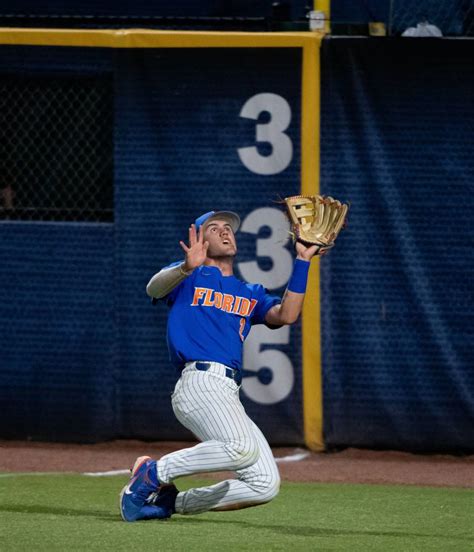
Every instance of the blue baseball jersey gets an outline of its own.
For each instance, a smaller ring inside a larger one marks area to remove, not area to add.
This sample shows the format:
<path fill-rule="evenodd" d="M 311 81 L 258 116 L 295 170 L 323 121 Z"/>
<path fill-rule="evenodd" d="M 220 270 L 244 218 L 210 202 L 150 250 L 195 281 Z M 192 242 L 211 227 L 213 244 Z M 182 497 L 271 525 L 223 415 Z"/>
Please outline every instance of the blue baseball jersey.
<path fill-rule="evenodd" d="M 202 266 L 196 269 L 164 298 L 170 308 L 168 320 L 167 339 L 171 362 L 180 369 L 188 361 L 214 361 L 236 369 L 241 369 L 243 343 L 253 325 L 265 323 L 265 316 L 271 307 L 281 302 L 281 298 L 269 294 L 262 285 L 245 283 L 234 276 L 223 276 L 219 268 L 212 266 Z M 178 265 L 181 261 L 170 265 L 166 268 Z"/>

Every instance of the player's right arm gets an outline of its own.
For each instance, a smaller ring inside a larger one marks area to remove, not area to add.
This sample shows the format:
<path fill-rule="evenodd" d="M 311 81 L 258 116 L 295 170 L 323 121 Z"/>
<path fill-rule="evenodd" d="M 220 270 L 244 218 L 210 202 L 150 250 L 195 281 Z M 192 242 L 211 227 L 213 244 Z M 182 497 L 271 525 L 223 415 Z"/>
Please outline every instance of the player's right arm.
<path fill-rule="evenodd" d="M 180 241 L 180 245 L 185 253 L 185 261 L 163 269 L 152 277 L 146 287 L 146 291 L 149 296 L 158 299 L 164 298 L 184 280 L 188 276 L 192 273 L 194 269 L 202 265 L 207 257 L 208 242 L 203 240 L 203 232 L 197 233 L 194 223 L 189 229 L 189 247 L 184 242 Z"/>

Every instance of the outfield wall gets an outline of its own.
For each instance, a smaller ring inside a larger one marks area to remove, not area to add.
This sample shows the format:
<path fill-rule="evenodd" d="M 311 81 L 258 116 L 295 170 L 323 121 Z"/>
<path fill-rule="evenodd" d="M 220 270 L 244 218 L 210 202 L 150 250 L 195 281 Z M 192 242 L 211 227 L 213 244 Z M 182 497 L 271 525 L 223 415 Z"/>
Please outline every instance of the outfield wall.
<path fill-rule="evenodd" d="M 472 218 L 474 169 L 474 75 L 472 71 L 473 40 L 361 39 L 327 39 L 322 49 L 321 191 L 352 199 L 349 229 L 335 252 L 322 264 L 324 433 L 327 446 L 350 445 L 420 450 L 472 449 L 474 445 L 473 251 L 474 239 Z"/>
<path fill-rule="evenodd" d="M 197 216 L 211 209 L 234 209 L 243 217 L 236 274 L 246 280 L 262 282 L 272 293 L 283 293 L 291 271 L 289 226 L 278 199 L 292 194 L 317 191 L 318 57 L 319 36 L 307 34 L 255 34 L 124 32 L 35 32 L 9 31 L 4 34 L 0 70 L 8 86 L 17 87 L 7 96 L 13 104 L 19 94 L 34 103 L 37 94 L 45 101 L 29 116 L 34 119 L 44 103 L 49 107 L 39 127 L 52 118 L 67 119 L 70 114 L 56 92 L 62 86 L 73 99 L 73 106 L 94 97 L 69 79 L 61 84 L 60 76 L 85 75 L 92 84 L 108 80 L 113 82 L 112 108 L 113 114 L 113 213 L 108 212 L 106 202 L 93 210 L 68 209 L 68 196 L 47 203 L 48 198 L 38 195 L 37 221 L 15 220 L 15 216 L 28 217 L 34 206 L 31 202 L 13 210 L 0 225 L 3 287 L 0 320 L 3 353 L 1 371 L 3 417 L 0 432 L 4 437 L 63 440 L 95 440 L 107 438 L 184 439 L 192 437 L 174 419 L 169 399 L 178 375 L 169 363 L 166 342 L 166 306 L 153 307 L 145 293 L 146 282 L 159 268 L 182 257 L 179 240 L 187 238 L 187 227 Z M 247 410 L 274 443 L 322 444 L 321 400 L 303 402 L 303 356 L 308 356 L 305 387 L 313 399 L 321 395 L 317 313 L 312 308 L 305 319 L 311 326 L 306 350 L 300 325 L 275 331 L 257 327 L 246 344 L 243 395 Z M 20 184 L 36 194 L 34 183 L 40 176 L 19 171 L 27 153 L 20 146 L 6 150 L 16 198 L 23 198 Z M 42 186 L 50 186 L 53 173 L 68 162 L 67 156 L 50 148 Z M 60 121 L 51 125 L 65 150 L 76 137 Z M 88 164 L 82 133 L 72 148 Z M 318 288 L 317 266 L 311 278 L 313 296 Z M 28 74 L 38 93 L 28 96 Z M 7 120 L 12 129 L 17 113 L 11 108 Z M 96 217 L 94 222 L 80 222 L 81 216 Z M 31 133 L 39 126 L 25 120 Z M 256 144 L 257 132 L 266 141 Z M 91 249 L 89 234 L 95 232 Z M 12 73 L 23 76 L 12 81 Z"/>
<path fill-rule="evenodd" d="M 320 37 L 310 33 L 271 34 L 71 31 L 0 31 L 0 74 L 57 78 L 63 75 L 105 76 L 112 83 L 113 143 L 113 212 L 96 222 L 0 220 L 0 398 L 1 404 L 0 437 L 64 441 L 93 441 L 116 438 L 183 439 L 191 437 L 174 419 L 169 400 L 177 375 L 169 364 L 165 339 L 166 306 L 152 307 L 144 291 L 148 278 L 163 265 L 182 256 L 178 241 L 186 238 L 187 225 L 198 215 L 212 208 L 236 209 L 242 216 L 237 274 L 245 280 L 261 282 L 274 293 L 283 293 L 292 267 L 287 223 L 275 199 L 296 193 L 317 193 L 321 171 L 321 191 L 352 202 L 348 227 L 329 256 L 314 266 L 302 324 L 276 331 L 255 328 L 245 347 L 242 397 L 246 408 L 273 444 L 307 444 L 313 448 L 357 446 L 428 450 L 464 450 L 472 448 L 474 420 L 472 365 L 472 233 L 471 212 L 473 79 L 469 71 L 472 48 L 470 41 L 422 41 L 402 39 L 324 39 L 320 55 Z M 321 56 L 321 147 L 319 143 L 319 65 Z M 459 240 L 461 227 L 469 237 Z"/>

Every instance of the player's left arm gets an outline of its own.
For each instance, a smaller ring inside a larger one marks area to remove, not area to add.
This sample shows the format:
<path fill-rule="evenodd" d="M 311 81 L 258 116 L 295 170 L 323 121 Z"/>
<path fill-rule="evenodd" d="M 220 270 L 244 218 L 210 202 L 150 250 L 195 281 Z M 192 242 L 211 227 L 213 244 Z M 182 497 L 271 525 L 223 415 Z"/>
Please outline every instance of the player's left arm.
<path fill-rule="evenodd" d="M 289 281 L 288 286 L 283 296 L 281 303 L 270 308 L 265 317 L 265 322 L 270 326 L 274 326 L 278 327 L 284 325 L 292 324 L 297 321 L 301 313 L 305 295 L 308 272 L 311 260 L 318 252 L 318 246 L 307 246 L 302 243 L 297 241 L 295 247 L 297 255 L 292 275 Z"/>

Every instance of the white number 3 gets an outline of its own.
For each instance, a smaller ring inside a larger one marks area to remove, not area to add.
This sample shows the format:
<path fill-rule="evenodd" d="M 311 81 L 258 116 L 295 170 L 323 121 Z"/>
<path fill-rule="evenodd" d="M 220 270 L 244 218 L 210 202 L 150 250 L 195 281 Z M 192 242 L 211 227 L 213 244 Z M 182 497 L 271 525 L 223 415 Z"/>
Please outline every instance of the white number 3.
<path fill-rule="evenodd" d="M 262 175 L 273 175 L 281 172 L 287 168 L 291 162 L 293 154 L 293 147 L 291 139 L 284 132 L 288 127 L 291 121 L 291 109 L 288 103 L 282 96 L 271 93 L 260 93 L 249 98 L 244 105 L 240 113 L 240 117 L 257 120 L 262 112 L 269 112 L 270 120 L 266 123 L 256 124 L 256 142 L 268 142 L 272 148 L 271 154 L 267 156 L 260 154 L 256 146 L 242 147 L 237 150 L 242 163 L 252 172 Z"/>

